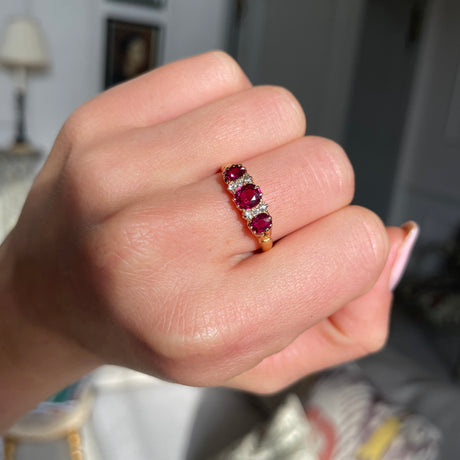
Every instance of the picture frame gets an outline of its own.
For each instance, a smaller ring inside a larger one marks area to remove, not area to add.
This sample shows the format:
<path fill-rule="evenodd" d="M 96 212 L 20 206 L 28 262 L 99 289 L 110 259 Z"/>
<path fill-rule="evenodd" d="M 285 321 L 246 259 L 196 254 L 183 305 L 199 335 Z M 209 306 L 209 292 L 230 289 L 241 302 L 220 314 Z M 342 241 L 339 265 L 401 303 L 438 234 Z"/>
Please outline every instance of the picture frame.
<path fill-rule="evenodd" d="M 148 24 L 110 17 L 106 19 L 106 54 L 104 88 L 109 88 L 115 85 L 136 77 L 160 65 L 160 51 L 162 28 L 159 24 Z"/>

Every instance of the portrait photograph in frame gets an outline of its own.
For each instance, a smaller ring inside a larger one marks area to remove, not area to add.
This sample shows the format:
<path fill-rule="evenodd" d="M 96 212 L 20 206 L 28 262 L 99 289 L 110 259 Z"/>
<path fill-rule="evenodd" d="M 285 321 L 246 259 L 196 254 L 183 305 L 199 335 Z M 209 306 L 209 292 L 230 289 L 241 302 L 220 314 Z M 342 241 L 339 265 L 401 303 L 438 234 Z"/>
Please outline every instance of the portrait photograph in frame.
<path fill-rule="evenodd" d="M 106 56 L 104 88 L 108 88 L 117 84 L 138 76 L 154 68 L 159 65 L 160 42 L 162 27 L 157 24 L 146 24 L 112 18 L 107 18 L 106 25 Z"/>

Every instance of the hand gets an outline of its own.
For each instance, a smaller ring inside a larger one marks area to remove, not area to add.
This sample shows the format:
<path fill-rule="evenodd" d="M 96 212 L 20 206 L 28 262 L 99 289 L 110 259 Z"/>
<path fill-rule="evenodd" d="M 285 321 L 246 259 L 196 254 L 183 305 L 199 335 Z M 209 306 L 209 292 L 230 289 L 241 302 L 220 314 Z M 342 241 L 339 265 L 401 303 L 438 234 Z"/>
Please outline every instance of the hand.
<path fill-rule="evenodd" d="M 385 228 L 377 216 L 364 208 L 349 206 L 353 193 L 353 172 L 345 153 L 336 143 L 317 137 L 304 137 L 305 119 L 299 104 L 289 92 L 277 87 L 252 87 L 238 65 L 224 53 L 214 52 L 173 63 L 112 89 L 83 105 L 66 121 L 46 163 L 34 183 L 18 223 L 0 250 L 0 297 L 5 307 L 0 315 L 0 386 L 0 403 L 4 406 L 3 427 L 34 403 L 102 363 L 114 363 L 189 385 L 229 385 L 257 392 L 273 392 L 308 373 L 378 350 L 385 342 L 391 298 L 389 278 L 395 257 L 406 234 L 405 229 Z M 242 162 L 262 190 L 273 219 L 274 248 L 259 254 L 257 240 L 251 235 L 234 206 L 218 172 L 223 163 Z"/>

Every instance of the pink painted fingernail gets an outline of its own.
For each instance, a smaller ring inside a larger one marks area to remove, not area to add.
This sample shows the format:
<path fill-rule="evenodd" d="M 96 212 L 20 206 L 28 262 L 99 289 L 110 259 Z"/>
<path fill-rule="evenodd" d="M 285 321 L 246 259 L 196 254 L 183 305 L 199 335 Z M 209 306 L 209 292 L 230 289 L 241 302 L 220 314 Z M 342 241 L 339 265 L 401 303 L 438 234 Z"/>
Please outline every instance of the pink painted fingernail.
<path fill-rule="evenodd" d="M 405 271 L 413 249 L 419 235 L 420 230 L 418 224 L 413 221 L 408 221 L 400 227 L 406 231 L 406 236 L 400 247 L 391 271 L 390 278 L 390 290 L 393 291 L 399 283 Z"/>

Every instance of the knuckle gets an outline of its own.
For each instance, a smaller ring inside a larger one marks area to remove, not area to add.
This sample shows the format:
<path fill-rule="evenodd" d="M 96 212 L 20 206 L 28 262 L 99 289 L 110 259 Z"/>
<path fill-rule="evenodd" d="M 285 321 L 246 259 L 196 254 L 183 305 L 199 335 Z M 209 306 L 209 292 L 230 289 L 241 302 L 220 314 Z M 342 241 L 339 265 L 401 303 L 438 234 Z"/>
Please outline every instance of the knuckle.
<path fill-rule="evenodd" d="M 328 169 L 335 174 L 335 183 L 338 188 L 339 193 L 345 193 L 350 202 L 354 193 L 354 173 L 353 168 L 343 148 L 337 143 L 332 140 L 321 138 L 322 151 L 326 160 L 330 165 Z"/>
<path fill-rule="evenodd" d="M 273 126 L 278 126 L 280 130 L 285 130 L 288 125 L 296 135 L 300 136 L 305 133 L 306 125 L 306 120 L 304 112 L 299 102 L 291 92 L 285 88 L 277 86 L 262 86 L 257 89 L 260 95 L 260 109 L 264 115 L 273 118 Z"/>
<path fill-rule="evenodd" d="M 218 50 L 207 53 L 207 56 L 210 60 L 214 75 L 217 81 L 221 84 L 232 86 L 239 87 L 248 82 L 247 78 L 240 66 L 235 59 L 225 52 L 223 51 Z"/>
<path fill-rule="evenodd" d="M 303 170 L 308 172 L 308 177 L 317 177 L 320 182 L 320 189 L 326 189 L 328 192 L 340 197 L 344 204 L 348 204 L 352 200 L 354 192 L 354 172 L 350 161 L 343 148 L 338 144 L 330 139 L 314 136 L 307 136 L 302 139 L 305 146 L 305 152 L 314 153 L 315 159 L 313 163 L 311 159 L 311 155 L 304 155 L 305 166 Z"/>
<path fill-rule="evenodd" d="M 76 154 L 72 152 L 65 166 L 66 180 L 71 184 L 73 189 L 78 191 L 93 187 L 92 186 L 95 181 L 95 168 L 90 157 L 86 157 L 83 155 Z"/>
<path fill-rule="evenodd" d="M 101 168 L 97 153 L 94 151 L 86 153 L 80 152 L 73 150 L 69 156 L 64 169 L 65 192 L 70 204 L 75 212 L 79 214 L 89 210 L 89 208 L 101 207 L 107 198 L 108 193 L 107 186 L 109 183 Z"/>
<path fill-rule="evenodd" d="M 374 278 L 378 276 L 383 268 L 388 253 L 389 247 L 388 239 L 384 225 L 379 217 L 373 212 L 365 208 L 358 206 L 350 206 L 349 210 L 352 214 L 352 233 L 356 246 L 359 250 L 359 262 L 364 270 L 368 271 Z"/>
<path fill-rule="evenodd" d="M 79 139 L 83 136 L 87 129 L 88 119 L 86 112 L 85 105 L 82 105 L 71 114 L 64 123 L 61 131 L 67 140 L 69 141 L 70 145 L 75 145 Z"/>

